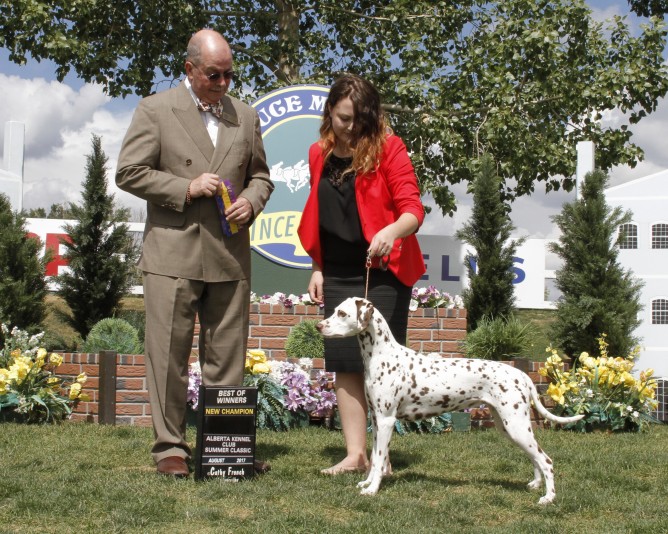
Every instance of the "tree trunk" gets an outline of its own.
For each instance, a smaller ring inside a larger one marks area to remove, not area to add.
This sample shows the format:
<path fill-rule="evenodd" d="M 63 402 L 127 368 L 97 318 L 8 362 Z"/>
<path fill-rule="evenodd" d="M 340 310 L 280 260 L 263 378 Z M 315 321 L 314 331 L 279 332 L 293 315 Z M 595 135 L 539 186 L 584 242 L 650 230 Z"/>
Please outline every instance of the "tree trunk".
<path fill-rule="evenodd" d="M 299 78 L 299 65 L 295 64 L 299 49 L 299 11 L 294 3 L 286 0 L 276 0 L 276 5 L 278 12 L 279 70 L 278 77 L 283 79 L 290 84 L 296 83 Z"/>

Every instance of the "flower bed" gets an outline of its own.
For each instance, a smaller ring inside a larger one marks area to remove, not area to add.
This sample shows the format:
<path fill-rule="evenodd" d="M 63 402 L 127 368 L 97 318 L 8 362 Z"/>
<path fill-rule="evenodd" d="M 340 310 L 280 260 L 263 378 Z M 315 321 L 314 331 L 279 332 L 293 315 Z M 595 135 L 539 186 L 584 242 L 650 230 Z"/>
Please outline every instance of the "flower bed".
<path fill-rule="evenodd" d="M 642 371 L 637 379 L 630 374 L 638 351 L 633 352 L 625 357 L 609 357 L 605 333 L 599 339 L 600 356 L 595 358 L 583 351 L 578 358 L 579 365 L 572 371 L 564 370 L 562 359 L 554 349 L 549 348 L 550 355 L 540 373 L 551 381 L 546 393 L 556 402 L 555 413 L 566 416 L 584 413 L 586 417 L 565 427 L 581 431 L 603 430 L 618 431 L 639 431 L 654 419 L 649 415 L 658 407 L 655 399 L 657 384 L 652 369 Z"/>
<path fill-rule="evenodd" d="M 307 425 L 313 420 L 323 421 L 331 417 L 336 406 L 336 397 L 333 391 L 331 374 L 321 370 L 313 370 L 312 359 L 302 359 L 297 363 L 278 361 L 268 361 L 264 352 L 260 350 L 249 350 L 246 355 L 244 379 L 244 385 L 248 387 L 256 387 L 258 391 L 257 427 L 275 430 L 284 430 Z M 195 361 L 190 364 L 189 373 L 188 404 L 192 410 L 197 410 L 199 388 L 201 381 L 201 371 L 199 362 Z"/>
<path fill-rule="evenodd" d="M 63 361 L 63 357 L 56 353 L 48 354 L 45 349 L 39 347 L 42 334 L 32 335 L 15 328 L 10 331 L 6 325 L 1 324 L 2 332 L 5 341 L 0 353 L 0 419 L 30 423 L 53 422 L 67 418 L 80 401 L 88 401 L 88 396 L 81 390 L 87 379 L 86 373 L 80 373 L 68 383 L 55 372 Z"/>

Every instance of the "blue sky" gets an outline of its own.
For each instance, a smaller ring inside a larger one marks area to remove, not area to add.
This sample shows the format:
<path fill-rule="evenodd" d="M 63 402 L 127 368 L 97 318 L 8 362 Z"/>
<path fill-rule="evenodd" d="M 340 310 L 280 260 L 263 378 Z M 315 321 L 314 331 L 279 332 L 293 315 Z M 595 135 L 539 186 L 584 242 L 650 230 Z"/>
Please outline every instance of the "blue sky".
<path fill-rule="evenodd" d="M 98 86 L 86 84 L 71 74 L 61 83 L 55 81 L 55 67 L 49 62 L 30 62 L 22 67 L 9 62 L 7 51 L 0 48 L 0 93 L 2 100 L 0 111 L 0 143 L 4 143 L 4 123 L 10 120 L 25 122 L 26 128 L 24 207 L 49 207 L 53 202 L 80 201 L 80 185 L 85 173 L 85 156 L 91 152 L 91 133 L 102 136 L 103 149 L 108 157 L 110 189 L 120 203 L 138 212 L 144 203 L 117 189 L 113 183 L 116 161 L 122 140 L 139 98 L 109 99 Z M 610 172 L 612 186 L 668 168 L 668 103 L 661 101 L 658 110 L 633 128 L 633 140 L 645 150 L 646 159 L 634 169 L 619 167 Z M 573 199 L 575 195 L 563 192 L 543 194 L 540 185 L 535 194 L 518 200 L 513 206 L 513 220 L 519 236 L 554 238 L 557 230 L 549 218 L 559 211 L 563 203 Z M 421 233 L 451 235 L 470 216 L 471 206 L 463 185 L 453 189 L 458 199 L 458 210 L 454 218 L 442 218 L 436 208 L 427 218 Z M 627 0 L 591 0 L 587 3 L 594 9 L 594 18 L 605 19 L 617 14 L 628 15 Z"/>

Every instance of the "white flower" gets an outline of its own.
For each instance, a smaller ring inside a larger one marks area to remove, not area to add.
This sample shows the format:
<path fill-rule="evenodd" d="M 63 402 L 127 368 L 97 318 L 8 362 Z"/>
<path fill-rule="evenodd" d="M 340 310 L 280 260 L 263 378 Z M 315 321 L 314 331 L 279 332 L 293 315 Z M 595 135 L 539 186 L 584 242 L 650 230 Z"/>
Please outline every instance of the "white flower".
<path fill-rule="evenodd" d="M 299 365 L 306 373 L 310 373 L 310 372 L 313 367 L 313 362 L 311 358 L 301 358 L 297 361 L 299 361 Z"/>
<path fill-rule="evenodd" d="M 416 299 L 412 299 L 410 300 L 409 309 L 410 311 L 414 311 L 418 309 L 418 302 Z"/>
<path fill-rule="evenodd" d="M 310 305 L 316 304 L 314 303 L 308 293 L 303 293 L 299 299 L 301 304 Z"/>

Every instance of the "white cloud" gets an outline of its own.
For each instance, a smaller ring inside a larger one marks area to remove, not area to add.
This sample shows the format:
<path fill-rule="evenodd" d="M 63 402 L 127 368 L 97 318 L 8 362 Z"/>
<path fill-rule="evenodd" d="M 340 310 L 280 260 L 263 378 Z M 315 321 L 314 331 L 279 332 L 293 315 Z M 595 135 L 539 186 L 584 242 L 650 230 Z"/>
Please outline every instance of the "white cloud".
<path fill-rule="evenodd" d="M 104 107 L 111 102 L 98 85 L 85 84 L 78 90 L 57 82 L 48 82 L 42 78 L 27 79 L 0 74 L 0 91 L 4 96 L 3 105 L 0 109 L 0 125 L 11 120 L 24 122 L 26 131 L 24 162 L 24 205 L 26 209 L 41 207 L 47 209 L 51 204 L 65 202 L 81 202 L 81 184 L 85 177 L 87 157 L 92 151 L 92 134 L 101 136 L 103 150 L 108 158 L 107 175 L 110 192 L 114 193 L 119 204 L 134 208 L 144 205 L 142 201 L 117 189 L 114 183 L 114 177 L 120 145 L 131 118 L 132 110 L 111 113 Z M 4 137 L 4 126 L 1 130 Z"/>
<path fill-rule="evenodd" d="M 77 91 L 65 84 L 40 78 L 27 79 L 0 74 L 0 92 L 3 96 L 3 102 L 0 108 L 0 125 L 10 120 L 24 122 L 26 134 L 26 157 L 41 157 L 62 146 L 61 133 L 64 129 L 78 130 L 90 119 L 95 110 L 105 105 L 110 99 L 103 92 L 101 86 L 86 84 Z"/>

